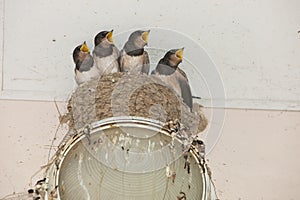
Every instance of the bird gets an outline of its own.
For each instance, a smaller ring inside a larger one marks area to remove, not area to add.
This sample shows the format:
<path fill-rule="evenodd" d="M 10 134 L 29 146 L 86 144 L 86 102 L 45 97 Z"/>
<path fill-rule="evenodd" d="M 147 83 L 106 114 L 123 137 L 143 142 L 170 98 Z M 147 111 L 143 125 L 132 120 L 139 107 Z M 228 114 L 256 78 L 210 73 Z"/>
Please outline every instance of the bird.
<path fill-rule="evenodd" d="M 181 49 L 172 49 L 167 52 L 164 56 L 165 57 L 161 58 L 155 69 L 151 72 L 151 75 L 154 75 L 159 77 L 167 86 L 171 88 L 182 98 L 184 103 L 191 109 L 192 109 L 193 105 L 191 90 L 187 76 L 185 72 L 177 66 L 182 62 L 183 58 L 183 52 L 184 48 L 179 48 Z"/>
<path fill-rule="evenodd" d="M 100 75 L 108 74 L 121 71 L 120 70 L 119 65 L 119 53 L 120 53 L 118 49 L 114 44 L 113 37 L 113 30 L 109 31 L 102 31 L 97 34 L 94 39 L 94 46 L 93 55 L 96 65 L 100 72 Z"/>
<path fill-rule="evenodd" d="M 87 45 L 86 42 L 82 42 L 84 43 L 80 45 L 75 48 L 73 52 L 73 60 L 75 64 L 75 79 L 78 85 L 82 84 L 83 83 L 89 81 L 93 79 L 97 79 L 100 75 L 99 71 L 95 65 L 94 64 L 94 60 L 90 53 L 90 50 Z"/>
<path fill-rule="evenodd" d="M 144 48 L 148 43 L 148 37 L 150 30 L 145 31 L 139 30 L 132 32 L 120 53 L 120 70 L 123 72 L 140 72 L 146 74 L 148 74 L 150 69 L 149 58 L 147 51 L 144 50 Z"/>

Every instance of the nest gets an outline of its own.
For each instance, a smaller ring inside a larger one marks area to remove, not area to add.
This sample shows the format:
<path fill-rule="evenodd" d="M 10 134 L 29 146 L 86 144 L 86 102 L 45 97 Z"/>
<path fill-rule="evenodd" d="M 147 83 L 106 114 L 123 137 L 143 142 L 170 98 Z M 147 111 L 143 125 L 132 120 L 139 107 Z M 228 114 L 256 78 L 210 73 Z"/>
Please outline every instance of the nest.
<path fill-rule="evenodd" d="M 189 108 L 178 95 L 155 76 L 149 76 L 142 74 L 127 74 L 120 72 L 104 75 L 98 80 L 93 80 L 85 83 L 79 86 L 72 95 L 68 104 L 68 113 L 63 117 L 63 121 L 69 121 L 69 128 L 76 131 L 88 124 L 105 118 L 121 116 L 136 116 L 154 119 L 164 122 L 174 121 L 177 120 L 187 128 L 189 132 L 195 134 L 203 131 L 207 125 L 207 121 L 201 109 L 201 105 L 195 105 L 192 113 Z"/>

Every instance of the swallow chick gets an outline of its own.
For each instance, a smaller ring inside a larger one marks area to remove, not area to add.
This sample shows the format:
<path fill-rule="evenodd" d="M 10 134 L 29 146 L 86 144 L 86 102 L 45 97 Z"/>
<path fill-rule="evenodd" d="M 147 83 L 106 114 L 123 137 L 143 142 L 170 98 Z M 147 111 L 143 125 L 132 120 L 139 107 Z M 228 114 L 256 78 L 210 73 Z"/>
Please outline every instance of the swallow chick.
<path fill-rule="evenodd" d="M 99 70 L 101 75 L 106 74 L 112 73 L 121 71 L 120 70 L 118 61 L 119 57 L 119 51 L 115 45 L 114 46 L 113 35 L 113 30 L 109 31 L 102 31 L 97 34 L 94 39 L 94 44 L 95 46 L 93 51 L 93 55 L 96 65 Z"/>
<path fill-rule="evenodd" d="M 93 79 L 97 79 L 99 76 L 99 71 L 94 64 L 94 62 L 93 58 L 90 53 L 90 50 L 86 44 L 86 42 L 83 43 L 83 44 L 76 47 L 73 52 L 73 60 L 75 64 L 75 79 L 78 85 Z"/>
<path fill-rule="evenodd" d="M 175 90 L 176 93 L 181 96 L 185 104 L 189 106 L 191 110 L 193 105 L 192 100 L 192 98 L 191 91 L 187 76 L 186 75 L 184 71 L 177 66 L 182 62 L 183 58 L 183 52 L 184 48 L 180 48 L 182 49 L 175 49 L 169 50 L 159 62 L 154 70 L 153 70 L 151 74 L 154 75 L 158 76 L 165 84 Z"/>
<path fill-rule="evenodd" d="M 144 48 L 148 43 L 148 37 L 150 30 L 146 31 L 143 31 L 139 30 L 134 32 L 130 35 L 121 52 L 120 59 L 120 70 L 123 72 L 127 72 L 131 71 L 144 73 L 147 74 L 149 73 L 150 64 L 149 63 L 149 58 L 148 54 L 144 49 Z"/>

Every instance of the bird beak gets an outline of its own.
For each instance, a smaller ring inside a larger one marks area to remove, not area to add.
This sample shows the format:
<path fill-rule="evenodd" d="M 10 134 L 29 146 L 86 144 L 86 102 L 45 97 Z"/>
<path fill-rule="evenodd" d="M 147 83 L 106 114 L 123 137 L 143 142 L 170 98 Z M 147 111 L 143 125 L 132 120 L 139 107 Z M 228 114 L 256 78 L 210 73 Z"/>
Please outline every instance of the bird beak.
<path fill-rule="evenodd" d="M 150 30 L 146 31 L 145 30 L 142 34 L 142 39 L 146 42 L 144 43 L 148 43 L 148 37 Z"/>
<path fill-rule="evenodd" d="M 114 42 L 113 39 L 113 30 L 111 30 L 111 31 L 107 33 L 106 38 L 107 38 L 109 42 L 113 43 Z"/>
<path fill-rule="evenodd" d="M 178 49 L 175 53 L 176 57 L 177 57 L 182 60 L 183 58 L 183 52 L 184 48 L 180 48 L 182 49 Z"/>
<path fill-rule="evenodd" d="M 80 49 L 81 51 L 89 53 L 90 51 L 90 50 L 87 45 L 86 42 L 85 40 Z"/>

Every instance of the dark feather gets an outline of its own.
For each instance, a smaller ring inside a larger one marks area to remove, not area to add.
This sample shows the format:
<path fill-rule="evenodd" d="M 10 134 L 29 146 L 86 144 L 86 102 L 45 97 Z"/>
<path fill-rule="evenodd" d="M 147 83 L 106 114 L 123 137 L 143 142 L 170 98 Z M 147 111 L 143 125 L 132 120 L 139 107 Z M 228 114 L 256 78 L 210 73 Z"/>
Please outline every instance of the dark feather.
<path fill-rule="evenodd" d="M 134 56 L 139 56 L 143 54 L 144 53 L 144 49 L 142 48 L 138 48 L 137 45 L 136 47 L 132 41 L 127 41 L 126 44 L 125 44 L 123 49 L 124 49 L 127 55 Z"/>
<path fill-rule="evenodd" d="M 73 52 L 73 58 L 74 62 L 76 65 L 76 69 L 80 71 L 81 72 L 85 71 L 89 71 L 92 66 L 93 66 L 94 62 L 93 58 L 90 54 L 86 55 L 82 61 L 80 58 L 80 54 L 84 53 L 80 51 L 80 49 L 82 45 L 80 45 L 76 47 Z"/>
<path fill-rule="evenodd" d="M 94 63 L 93 57 L 89 54 L 82 62 L 80 61 L 76 63 L 76 69 L 81 72 L 88 71 L 93 67 Z"/>
<path fill-rule="evenodd" d="M 147 52 L 145 50 L 144 52 L 144 63 L 142 67 L 142 73 L 148 74 L 149 73 L 150 65 L 149 56 Z"/>
<path fill-rule="evenodd" d="M 109 47 L 105 47 L 100 44 L 96 46 L 93 52 L 93 54 L 100 58 L 105 57 L 112 55 L 113 51 L 114 46 L 115 47 L 112 43 Z"/>
<path fill-rule="evenodd" d="M 153 74 L 157 73 L 163 75 L 169 75 L 173 74 L 176 70 L 176 68 L 169 66 L 169 64 L 168 60 L 165 60 L 164 58 L 160 60 L 156 68 L 152 73 Z"/>
<path fill-rule="evenodd" d="M 193 103 L 191 91 L 191 88 L 190 88 L 188 80 L 185 73 L 182 70 L 178 68 L 178 69 L 180 73 L 179 77 L 178 78 L 179 83 L 181 90 L 181 96 L 186 105 L 188 105 L 192 110 Z M 183 74 L 181 73 L 183 72 Z"/>
<path fill-rule="evenodd" d="M 95 47 L 99 45 L 104 38 L 106 38 L 106 35 L 110 32 L 108 31 L 102 31 L 100 32 L 96 35 L 94 39 L 94 43 Z"/>

